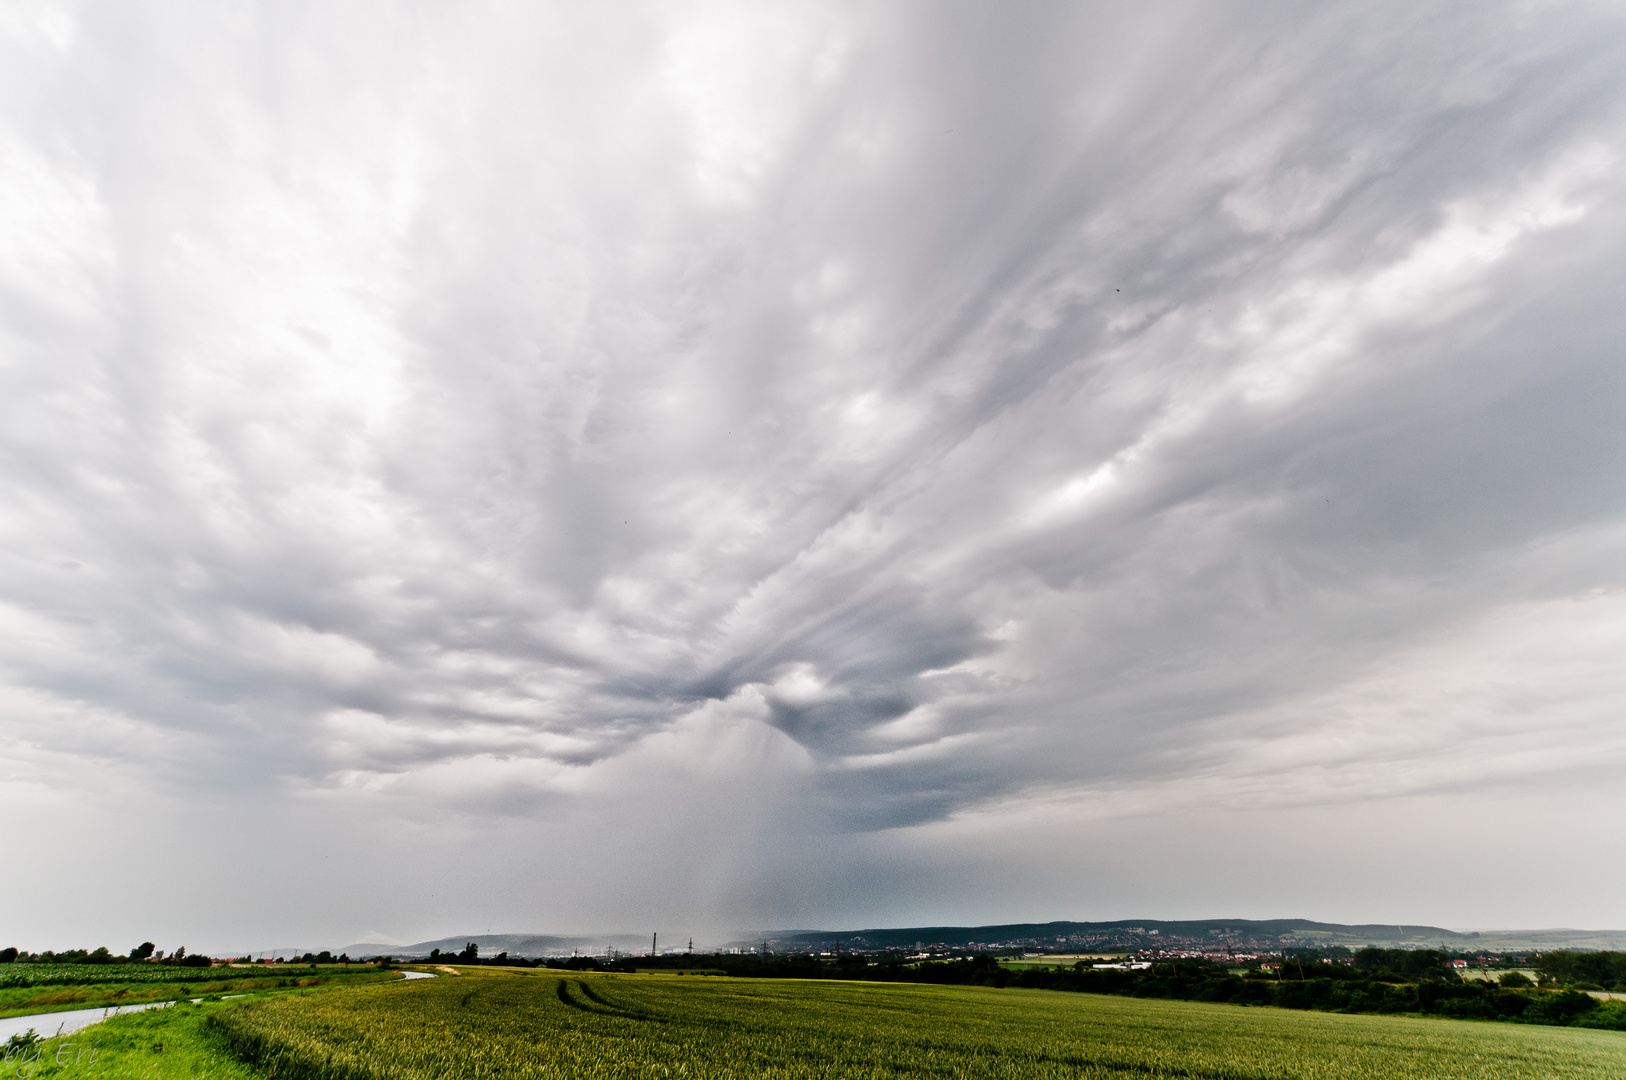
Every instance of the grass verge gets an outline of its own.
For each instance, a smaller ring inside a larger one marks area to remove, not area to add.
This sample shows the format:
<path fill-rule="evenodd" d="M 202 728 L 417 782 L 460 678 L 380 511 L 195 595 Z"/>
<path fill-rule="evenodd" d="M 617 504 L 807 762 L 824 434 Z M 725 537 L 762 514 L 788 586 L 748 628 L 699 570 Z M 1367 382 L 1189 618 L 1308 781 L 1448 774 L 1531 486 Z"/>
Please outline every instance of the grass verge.
<path fill-rule="evenodd" d="M 52 1080 L 56 1078 L 82 1080 L 257 1080 L 254 1071 L 239 1059 L 220 1032 L 206 1022 L 215 1011 L 234 1007 L 234 1003 L 204 1003 L 197 1005 L 181 1004 L 116 1017 L 60 1038 L 45 1039 L 28 1054 L 11 1053 L 0 1072 L 4 1080 Z"/>

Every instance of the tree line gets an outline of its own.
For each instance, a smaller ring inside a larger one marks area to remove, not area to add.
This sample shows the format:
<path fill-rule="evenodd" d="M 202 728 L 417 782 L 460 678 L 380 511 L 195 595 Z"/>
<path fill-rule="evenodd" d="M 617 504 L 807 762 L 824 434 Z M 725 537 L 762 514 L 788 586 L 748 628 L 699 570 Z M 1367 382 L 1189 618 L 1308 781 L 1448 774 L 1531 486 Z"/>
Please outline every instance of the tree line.
<path fill-rule="evenodd" d="M 131 950 L 128 956 L 113 954 L 104 946 L 93 950 L 73 949 L 58 952 L 49 950 L 38 953 L 24 952 L 15 947 L 0 948 L 0 963 L 79 964 L 122 964 L 147 961 L 166 964 L 195 967 L 209 966 L 213 961 L 207 955 L 189 955 L 183 945 L 167 956 L 150 942 L 144 942 Z"/>

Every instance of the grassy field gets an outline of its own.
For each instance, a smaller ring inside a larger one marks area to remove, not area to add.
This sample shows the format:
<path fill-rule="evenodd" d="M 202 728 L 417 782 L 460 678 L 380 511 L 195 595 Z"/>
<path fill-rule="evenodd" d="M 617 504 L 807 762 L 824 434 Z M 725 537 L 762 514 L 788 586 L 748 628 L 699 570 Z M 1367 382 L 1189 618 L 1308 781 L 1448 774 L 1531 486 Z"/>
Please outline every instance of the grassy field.
<path fill-rule="evenodd" d="M 178 982 L 145 981 L 58 985 L 31 985 L 0 988 L 0 1018 L 68 1010 L 192 998 L 221 993 L 239 993 L 283 987 L 307 987 L 337 983 L 356 985 L 369 982 L 398 980 L 398 973 L 365 969 L 341 974 L 318 970 L 275 971 L 271 973 L 221 968 L 213 979 Z"/>
<path fill-rule="evenodd" d="M 221 1033 L 206 1024 L 210 1013 L 233 1005 L 204 1003 L 200 1005 L 182 1004 L 114 1018 L 58 1039 L 49 1039 L 38 1045 L 35 1052 L 9 1051 L 0 1072 L 4 1080 L 56 1080 L 103 1078 L 110 1080 L 256 1080 L 257 1074 L 234 1054 Z"/>
<path fill-rule="evenodd" d="M 206 982 L 219 977 L 221 971 L 250 971 L 254 969 L 201 966 L 196 967 L 162 964 L 137 963 L 123 964 L 75 964 L 8 963 L 0 965 L 0 988 L 108 983 L 128 984 L 154 982 L 176 983 L 187 982 Z M 304 965 L 275 965 L 278 974 L 286 970 L 309 974 L 315 968 Z"/>
<path fill-rule="evenodd" d="M 401 1080 L 490 1077 L 677 1078 L 951 1077 L 960 1078 L 1150 1077 L 1480 1080 L 1602 1080 L 1626 1077 L 1626 1035 L 1612 1032 L 1396 1017 L 1357 1016 L 1014 989 L 862 983 L 567 974 L 468 969 L 463 976 L 270 999 L 216 1013 L 211 1022 L 236 1049 L 279 1080 Z"/>

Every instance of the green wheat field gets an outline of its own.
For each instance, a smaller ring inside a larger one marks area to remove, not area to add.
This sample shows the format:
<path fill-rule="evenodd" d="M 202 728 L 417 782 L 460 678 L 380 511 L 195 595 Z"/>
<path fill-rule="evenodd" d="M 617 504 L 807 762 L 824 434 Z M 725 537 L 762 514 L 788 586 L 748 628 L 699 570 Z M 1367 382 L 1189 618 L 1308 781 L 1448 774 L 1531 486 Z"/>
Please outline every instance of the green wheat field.
<path fill-rule="evenodd" d="M 1388 1017 L 1353 1016 L 1010 989 L 726 979 L 701 977 L 470 973 L 417 983 L 267 1000 L 216 1014 L 212 1022 L 237 1050 L 273 1076 L 293 1078 L 553 1077 L 618 1078 L 998 1077 L 1449 1078 L 1626 1077 L 1626 1038 L 1620 1033 Z"/>
<path fill-rule="evenodd" d="M 1334 1014 L 1016 989 L 646 975 L 606 975 L 466 969 L 463 975 L 395 984 L 309 991 L 136 1015 L 99 1025 L 102 1051 L 97 1065 L 54 1067 L 49 1042 L 38 1076 L 277 1078 L 291 1080 L 416 1080 L 423 1078 L 775 1078 L 918 1077 L 971 1078 L 1418 1078 L 1508 1080 L 1626 1078 L 1626 1033 L 1510 1024 Z"/>

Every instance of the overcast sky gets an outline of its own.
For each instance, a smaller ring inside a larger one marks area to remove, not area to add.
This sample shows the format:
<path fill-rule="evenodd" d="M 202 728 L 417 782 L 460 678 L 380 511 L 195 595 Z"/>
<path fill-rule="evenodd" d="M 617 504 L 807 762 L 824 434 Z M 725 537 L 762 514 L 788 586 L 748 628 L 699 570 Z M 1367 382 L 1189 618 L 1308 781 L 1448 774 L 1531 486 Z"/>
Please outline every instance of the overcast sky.
<path fill-rule="evenodd" d="M 1626 924 L 1626 13 L 1610 3 L 1119 4 L 1045 3 L 9 3 L 0 8 L 0 814 L 6 824 L 0 945 L 242 949 L 509 931 L 635 931 L 713 939 L 735 930 L 1068 918 L 1291 917 L 1483 927 Z"/>

